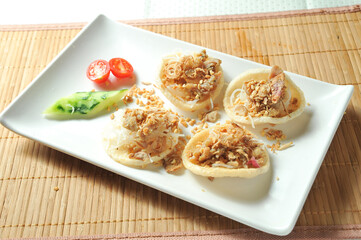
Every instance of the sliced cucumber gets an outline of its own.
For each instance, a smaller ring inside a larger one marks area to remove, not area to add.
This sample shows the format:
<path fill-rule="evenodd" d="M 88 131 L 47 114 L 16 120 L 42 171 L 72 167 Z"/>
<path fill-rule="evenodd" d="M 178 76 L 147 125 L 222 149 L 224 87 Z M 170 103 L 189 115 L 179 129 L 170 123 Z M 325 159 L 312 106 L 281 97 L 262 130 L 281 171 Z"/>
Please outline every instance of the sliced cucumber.
<path fill-rule="evenodd" d="M 114 105 L 119 103 L 129 89 L 124 89 L 119 91 L 108 91 L 86 92 L 77 92 L 69 96 L 62 98 L 58 100 L 51 106 L 44 111 L 45 117 L 54 118 L 64 119 L 86 118 L 90 118 L 100 114 L 110 107 Z"/>

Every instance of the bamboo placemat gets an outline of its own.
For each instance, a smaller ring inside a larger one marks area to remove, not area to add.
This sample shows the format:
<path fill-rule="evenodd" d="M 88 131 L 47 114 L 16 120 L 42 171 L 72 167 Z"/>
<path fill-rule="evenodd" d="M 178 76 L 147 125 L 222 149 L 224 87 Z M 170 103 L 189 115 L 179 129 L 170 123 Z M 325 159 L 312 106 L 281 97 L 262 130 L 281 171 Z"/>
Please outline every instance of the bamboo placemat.
<path fill-rule="evenodd" d="M 335 84 L 352 84 L 355 88 L 353 96 L 311 190 L 297 223 L 296 230 L 323 225 L 328 231 L 348 230 L 359 233 L 361 228 L 361 108 L 361 55 L 361 11 L 359 6 L 329 11 L 293 12 L 281 15 L 274 14 L 207 18 L 142 21 L 128 22 L 145 29 L 247 59 L 269 65 L 276 64 L 286 70 Z M 0 238 L 48 236 L 80 236 L 136 233 L 238 230 L 258 236 L 259 232 L 234 221 L 102 169 L 15 134 L 0 125 Z M 77 34 L 83 24 L 59 25 L 15 26 L 0 26 L 0 111 L 2 111 Z"/>

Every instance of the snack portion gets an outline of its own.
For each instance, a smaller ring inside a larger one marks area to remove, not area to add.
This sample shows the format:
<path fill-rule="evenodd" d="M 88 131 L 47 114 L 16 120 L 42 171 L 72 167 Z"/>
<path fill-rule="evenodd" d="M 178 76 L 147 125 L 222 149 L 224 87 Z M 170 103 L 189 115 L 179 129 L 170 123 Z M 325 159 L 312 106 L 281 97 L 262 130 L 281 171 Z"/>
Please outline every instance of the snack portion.
<path fill-rule="evenodd" d="M 192 55 L 184 55 L 180 53 L 168 56 L 163 59 L 159 75 L 158 84 L 163 94 L 177 107 L 186 111 L 192 111 L 204 108 L 209 105 L 213 105 L 213 100 L 219 95 L 224 83 L 223 73 L 220 64 L 221 64 L 221 60 L 209 57 L 204 49 L 199 53 L 195 53 Z"/>
<path fill-rule="evenodd" d="M 114 117 L 106 127 L 103 134 L 103 141 L 105 149 L 109 156 L 116 161 L 127 166 L 143 168 L 150 164 L 154 164 L 158 163 L 162 160 L 175 149 L 182 135 L 178 125 L 178 117 L 168 110 L 152 108 L 148 109 L 136 108 L 128 108 L 119 110 L 114 113 Z"/>
<path fill-rule="evenodd" d="M 268 171 L 270 165 L 268 153 L 263 144 L 256 140 L 252 133 L 234 123 L 229 124 L 217 125 L 211 128 L 203 130 L 192 137 L 184 149 L 182 157 L 184 166 L 189 170 L 195 174 L 208 177 L 232 177 L 251 178 L 264 173 Z"/>
<path fill-rule="evenodd" d="M 224 99 L 224 107 L 227 114 L 232 120 L 239 123 L 255 125 L 265 123 L 279 124 L 284 123 L 299 116 L 303 111 L 305 107 L 305 99 L 302 90 L 291 80 L 289 76 L 284 73 L 282 69 L 277 66 L 273 66 L 272 69 L 256 69 L 250 70 L 241 74 L 232 81 L 227 88 Z"/>
<path fill-rule="evenodd" d="M 61 98 L 43 112 L 43 113 L 47 118 L 62 119 L 66 119 L 89 118 L 94 117 L 102 111 L 114 105 L 119 103 L 127 92 L 129 90 L 127 89 L 116 91 L 104 91 L 76 92 L 69 96 Z"/>

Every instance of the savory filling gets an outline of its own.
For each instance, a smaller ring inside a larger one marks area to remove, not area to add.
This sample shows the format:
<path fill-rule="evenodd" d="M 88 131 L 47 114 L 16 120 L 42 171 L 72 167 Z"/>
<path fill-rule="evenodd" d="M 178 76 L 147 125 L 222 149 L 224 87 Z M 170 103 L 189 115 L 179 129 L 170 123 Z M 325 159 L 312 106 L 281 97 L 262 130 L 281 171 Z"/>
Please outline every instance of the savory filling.
<path fill-rule="evenodd" d="M 118 139 L 118 146 L 123 146 L 125 142 L 129 153 L 128 157 L 133 159 L 154 162 L 154 156 L 158 161 L 160 155 L 166 152 L 170 152 L 177 145 L 179 137 L 181 136 L 178 124 L 179 119 L 176 115 L 169 111 L 156 109 L 141 109 L 126 109 L 122 115 L 115 117 L 113 121 L 118 121 L 122 132 L 117 134 L 119 136 L 123 136 Z"/>
<path fill-rule="evenodd" d="M 192 163 L 205 167 L 220 167 L 232 169 L 251 168 L 259 168 L 265 165 L 265 154 L 263 149 L 263 145 L 255 140 L 250 133 L 247 132 L 236 124 L 232 123 L 233 124 L 227 124 L 211 130 L 208 138 L 203 142 L 198 144 L 195 151 L 190 153 L 188 157 Z"/>
<path fill-rule="evenodd" d="M 161 82 L 168 91 L 174 96 L 188 102 L 195 102 L 202 101 L 209 98 L 211 94 L 216 88 L 219 81 L 222 76 L 222 73 L 220 69 L 221 60 L 208 57 L 205 50 L 204 50 L 199 53 L 194 55 L 188 55 L 179 57 L 177 56 L 167 58 L 163 60 L 163 66 L 160 75 Z"/>
<path fill-rule="evenodd" d="M 297 104 L 297 98 L 291 98 L 290 88 L 289 90 L 286 85 L 285 72 L 277 66 L 273 66 L 268 79 L 252 79 L 244 83 L 241 88 L 234 91 L 231 96 L 231 102 L 234 107 L 235 114 L 242 116 L 259 117 L 263 116 L 274 117 L 282 117 L 287 115 L 295 109 L 291 105 Z"/>

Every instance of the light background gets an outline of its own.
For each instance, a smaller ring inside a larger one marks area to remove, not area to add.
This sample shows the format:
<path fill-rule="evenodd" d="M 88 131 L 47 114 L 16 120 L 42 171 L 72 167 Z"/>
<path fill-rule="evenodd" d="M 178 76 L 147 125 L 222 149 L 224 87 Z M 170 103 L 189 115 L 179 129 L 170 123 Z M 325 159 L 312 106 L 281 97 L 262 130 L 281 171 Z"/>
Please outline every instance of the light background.
<path fill-rule="evenodd" d="M 67 23 L 68 22 L 89 22 L 96 16 L 101 13 L 115 20 L 126 20 L 156 18 L 187 17 L 238 14 L 281 11 L 319 8 L 343 6 L 361 4 L 361 0 L 126 0 L 64 0 L 58 1 L 50 0 L 2 0 L 0 11 L 0 25 L 15 24 Z"/>

